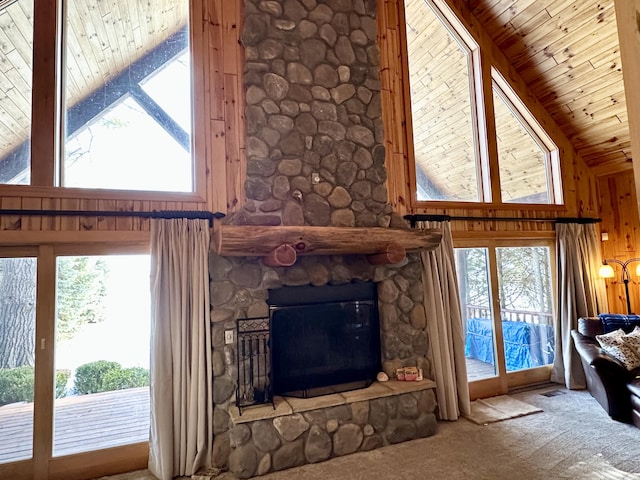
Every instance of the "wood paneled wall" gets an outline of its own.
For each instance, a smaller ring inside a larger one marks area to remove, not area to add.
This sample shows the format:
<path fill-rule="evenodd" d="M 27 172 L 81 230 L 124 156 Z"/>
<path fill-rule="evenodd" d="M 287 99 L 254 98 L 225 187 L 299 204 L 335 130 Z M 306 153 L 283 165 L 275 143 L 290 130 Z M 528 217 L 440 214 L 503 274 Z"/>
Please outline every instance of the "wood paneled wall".
<path fill-rule="evenodd" d="M 640 257 L 640 227 L 634 178 L 629 172 L 598 178 L 599 195 L 601 208 L 600 215 L 602 219 L 601 231 L 608 233 L 608 240 L 602 242 L 602 251 L 603 259 L 616 259 L 623 261 L 633 258 Z M 609 312 L 626 313 L 625 289 L 622 280 L 622 271 L 620 265 L 613 265 L 616 277 L 606 280 Z M 632 308 L 635 313 L 640 313 L 640 278 L 635 275 L 636 268 L 640 262 L 633 262 L 628 265 L 630 274 L 629 294 Z"/>

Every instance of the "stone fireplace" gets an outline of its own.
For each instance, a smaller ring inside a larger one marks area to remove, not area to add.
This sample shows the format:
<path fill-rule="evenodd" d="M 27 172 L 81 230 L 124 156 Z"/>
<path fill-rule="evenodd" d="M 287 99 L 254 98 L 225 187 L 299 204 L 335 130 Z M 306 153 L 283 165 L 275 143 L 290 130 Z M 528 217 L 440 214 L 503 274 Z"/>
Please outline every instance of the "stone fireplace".
<path fill-rule="evenodd" d="M 230 256 L 211 253 L 210 262 L 213 344 L 212 364 L 214 377 L 214 463 L 243 478 L 433 434 L 435 430 L 435 402 L 429 364 L 421 264 L 417 253 L 410 253 L 400 264 L 373 265 L 365 255 L 347 251 L 330 255 L 301 254 L 291 266 L 273 266 L 258 255 Z M 375 0 L 246 0 L 242 40 L 245 52 L 247 178 L 245 184 L 247 201 L 241 211 L 227 217 L 223 223 L 232 226 L 293 226 L 379 228 L 408 228 L 387 202 L 384 137 L 381 115 Z M 393 377 L 397 367 L 410 366 L 422 367 L 426 381 L 373 383 L 369 388 L 305 399 L 276 396 L 274 409 L 270 404 L 239 409 L 235 405 L 238 368 L 235 344 L 224 344 L 224 330 L 235 330 L 238 318 L 269 317 L 268 290 L 288 286 L 337 286 L 372 281 L 376 288 L 380 330 L 381 370 Z"/>

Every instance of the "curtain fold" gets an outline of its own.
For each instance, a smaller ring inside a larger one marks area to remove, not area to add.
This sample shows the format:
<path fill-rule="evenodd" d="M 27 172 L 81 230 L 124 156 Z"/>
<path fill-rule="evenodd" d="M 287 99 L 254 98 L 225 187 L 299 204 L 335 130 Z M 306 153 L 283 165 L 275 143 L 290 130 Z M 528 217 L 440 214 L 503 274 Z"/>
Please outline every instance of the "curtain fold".
<path fill-rule="evenodd" d="M 177 476 L 191 475 L 201 468 L 210 466 L 213 436 L 213 415 L 211 349 L 208 260 L 209 242 L 210 238 L 208 220 L 170 219 L 151 219 L 151 371 L 151 421 L 149 471 L 161 480 L 169 480 Z"/>
<path fill-rule="evenodd" d="M 570 332 L 577 327 L 579 317 L 594 316 L 601 312 L 607 312 L 607 302 L 604 284 L 597 274 L 601 259 L 597 227 L 593 224 L 567 224 L 557 223 L 556 228 L 556 239 L 558 295 L 558 310 L 556 330 L 556 352 L 551 377 L 552 382 L 564 384 L 569 389 L 586 389 L 586 381 L 581 361 L 574 347 Z"/>
<path fill-rule="evenodd" d="M 425 290 L 424 300 L 430 344 L 432 375 L 436 383 L 436 394 L 440 420 L 457 420 L 461 414 L 470 414 L 470 405 L 465 356 L 464 352 L 465 338 L 461 312 L 459 290 L 456 273 L 452 238 L 448 222 L 417 222 L 417 228 L 438 228 L 442 230 L 442 240 L 436 249 L 420 252 L 423 268 L 423 283 Z"/>

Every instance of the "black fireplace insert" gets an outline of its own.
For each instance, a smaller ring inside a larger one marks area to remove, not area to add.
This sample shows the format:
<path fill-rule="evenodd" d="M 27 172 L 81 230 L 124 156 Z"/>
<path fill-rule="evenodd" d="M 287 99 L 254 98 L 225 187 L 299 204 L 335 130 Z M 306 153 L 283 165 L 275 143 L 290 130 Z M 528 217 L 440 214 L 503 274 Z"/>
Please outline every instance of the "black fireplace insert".
<path fill-rule="evenodd" d="M 268 302 L 270 307 L 272 392 L 276 395 L 300 397 L 304 398 L 367 387 L 374 381 L 381 367 L 380 334 L 376 284 L 371 282 L 329 286 L 285 287 L 269 290 Z"/>

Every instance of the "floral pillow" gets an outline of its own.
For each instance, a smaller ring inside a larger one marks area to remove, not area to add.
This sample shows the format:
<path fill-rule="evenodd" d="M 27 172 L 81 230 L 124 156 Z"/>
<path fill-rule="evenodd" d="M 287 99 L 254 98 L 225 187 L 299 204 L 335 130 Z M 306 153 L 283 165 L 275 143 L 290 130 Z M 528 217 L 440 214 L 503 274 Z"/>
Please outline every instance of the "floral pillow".
<path fill-rule="evenodd" d="M 631 333 L 627 334 L 621 329 L 616 330 L 606 334 L 596 336 L 596 339 L 604 351 L 616 358 L 623 363 L 628 370 L 632 370 L 640 366 L 640 327 L 635 327 Z"/>
<path fill-rule="evenodd" d="M 622 341 L 633 350 L 636 356 L 640 358 L 640 326 L 636 326 L 633 331 L 625 335 Z"/>

